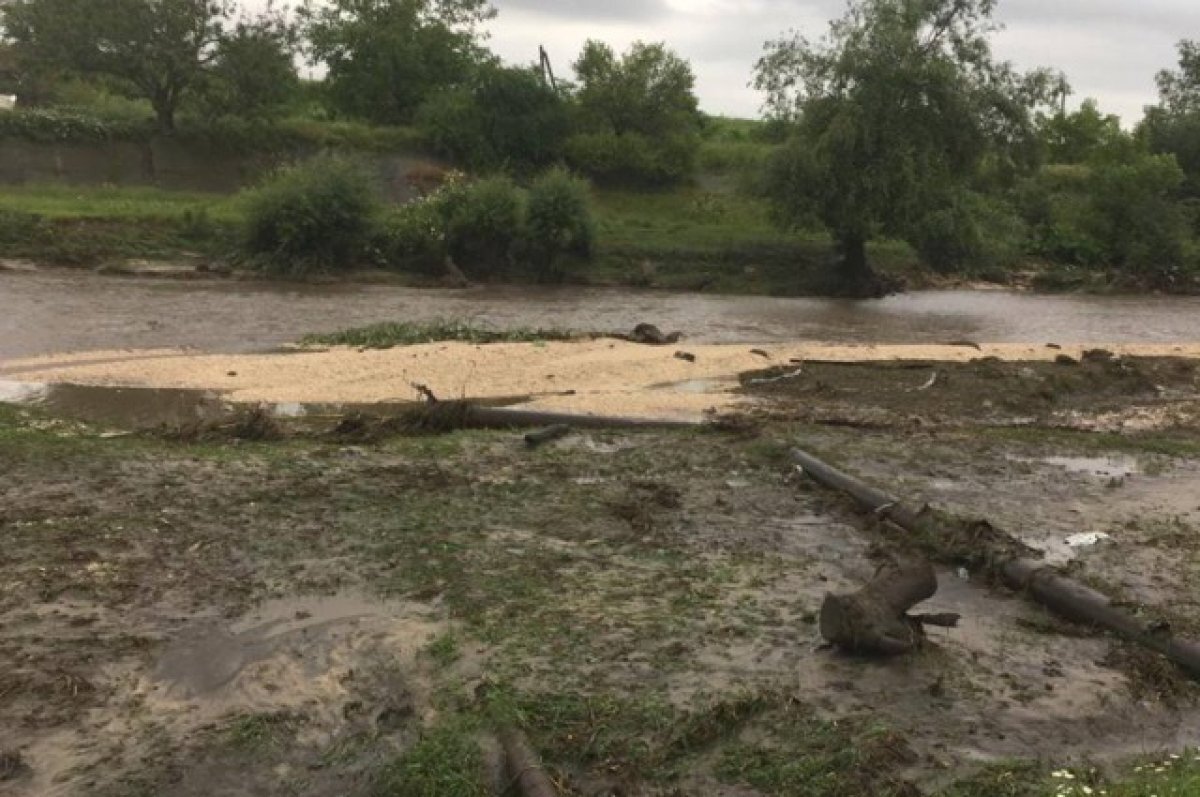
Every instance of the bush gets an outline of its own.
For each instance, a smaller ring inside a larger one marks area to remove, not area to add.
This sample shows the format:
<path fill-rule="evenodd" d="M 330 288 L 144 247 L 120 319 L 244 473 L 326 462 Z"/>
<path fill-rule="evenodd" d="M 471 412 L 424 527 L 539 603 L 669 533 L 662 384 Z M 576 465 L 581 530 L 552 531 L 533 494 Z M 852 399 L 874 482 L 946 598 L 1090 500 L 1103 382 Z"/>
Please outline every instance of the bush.
<path fill-rule="evenodd" d="M 636 133 L 617 134 L 605 132 L 579 134 L 566 141 L 565 153 L 567 162 L 575 170 L 604 185 L 638 187 L 658 187 L 681 183 L 694 174 L 699 141 L 696 136 L 683 134 L 666 136 L 655 139 Z"/>
<path fill-rule="evenodd" d="M 434 151 L 475 170 L 505 169 L 522 172 L 543 168 L 559 160 L 570 125 L 567 105 L 561 96 L 546 84 L 537 71 L 525 68 L 490 68 L 484 70 L 473 86 L 440 93 L 428 100 L 417 115 L 417 126 Z"/>
<path fill-rule="evenodd" d="M 594 239 L 594 225 L 590 208 L 589 188 L 586 182 L 574 177 L 564 169 L 554 169 L 533 182 L 529 192 L 525 228 L 527 254 L 538 278 L 544 280 L 561 279 L 564 254 L 586 258 L 591 256 Z"/>
<path fill-rule="evenodd" d="M 104 119 L 89 113 L 64 108 L 16 110 L 0 113 L 0 138 L 12 138 L 44 143 L 87 142 L 102 142 L 112 140 L 146 138 L 151 128 L 149 121 L 114 120 Z"/>
<path fill-rule="evenodd" d="M 919 226 L 911 243 L 928 265 L 940 272 L 994 272 L 1009 268 L 1018 263 L 1024 252 L 1027 235 L 1025 225 L 1012 210 L 998 201 L 973 192 L 964 192 L 952 200 L 946 207 L 927 216 Z"/>
<path fill-rule="evenodd" d="M 423 200 L 400 206 L 388 213 L 382 222 L 376 247 L 385 267 L 431 275 L 439 273 L 443 266 L 446 253 L 444 225 L 440 209 L 435 201 Z"/>
<path fill-rule="evenodd" d="M 339 157 L 325 155 L 281 170 L 260 187 L 247 192 L 245 199 L 246 226 L 242 249 L 252 260 L 277 273 L 300 274 L 312 271 L 347 269 L 358 263 L 366 253 L 381 204 L 368 172 L 356 162 Z"/>
<path fill-rule="evenodd" d="M 497 177 L 471 183 L 452 184 L 440 191 L 435 200 L 443 219 L 447 252 L 468 275 L 487 278 L 502 273 L 511 262 L 515 244 L 520 240 L 524 209 L 522 193 L 510 179 Z"/>

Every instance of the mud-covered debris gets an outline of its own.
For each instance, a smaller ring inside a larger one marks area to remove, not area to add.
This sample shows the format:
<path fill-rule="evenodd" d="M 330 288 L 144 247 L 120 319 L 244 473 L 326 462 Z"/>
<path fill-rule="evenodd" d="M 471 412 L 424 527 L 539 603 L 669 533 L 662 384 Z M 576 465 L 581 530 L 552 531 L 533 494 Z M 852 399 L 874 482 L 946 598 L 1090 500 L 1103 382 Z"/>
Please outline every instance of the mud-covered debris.
<path fill-rule="evenodd" d="M 1061 354 L 1056 357 L 1054 361 L 1057 365 L 1064 366 L 1076 366 L 1080 363 L 1074 358 L 1065 354 Z"/>
<path fill-rule="evenodd" d="M 571 434 L 573 430 L 569 425 L 559 424 L 528 433 L 524 437 L 524 441 L 527 447 L 531 449 L 537 448 L 541 446 L 564 438 Z"/>
<path fill-rule="evenodd" d="M 0 751 L 0 782 L 13 780 L 22 777 L 30 772 L 30 768 L 18 751 L 7 751 Z"/>
<path fill-rule="evenodd" d="M 758 356 L 765 359 L 772 359 L 771 355 L 765 350 L 756 348 L 757 349 L 751 349 L 749 353 L 753 355 Z"/>
<path fill-rule="evenodd" d="M 1083 352 L 1082 359 L 1085 362 L 1109 362 L 1117 358 L 1110 350 L 1099 348 Z"/>
<path fill-rule="evenodd" d="M 674 355 L 675 358 L 686 362 L 693 363 L 697 361 L 696 355 L 685 351 L 677 351 Z"/>
<path fill-rule="evenodd" d="M 1094 547 L 1112 539 L 1110 535 L 1102 532 L 1090 532 L 1068 536 L 1065 542 L 1068 547 L 1078 549 Z"/>
<path fill-rule="evenodd" d="M 681 332 L 677 331 L 665 335 L 657 326 L 647 323 L 639 323 L 630 334 L 617 334 L 612 336 L 624 340 L 645 345 L 663 346 L 677 343 L 683 337 Z"/>

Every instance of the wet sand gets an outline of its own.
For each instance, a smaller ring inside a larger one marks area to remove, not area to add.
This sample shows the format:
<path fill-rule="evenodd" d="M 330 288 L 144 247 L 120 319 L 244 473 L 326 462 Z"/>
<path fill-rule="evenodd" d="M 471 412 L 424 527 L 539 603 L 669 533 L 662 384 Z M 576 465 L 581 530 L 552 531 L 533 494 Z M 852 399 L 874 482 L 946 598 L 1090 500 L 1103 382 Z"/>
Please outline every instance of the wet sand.
<path fill-rule="evenodd" d="M 204 354 L 175 350 L 91 352 L 13 360 L 0 367 L 0 379 L 22 382 L 215 391 L 229 401 L 251 403 L 372 404 L 417 400 L 416 383 L 426 386 L 442 399 L 526 397 L 519 405 L 539 409 L 658 418 L 697 418 L 709 409 L 730 410 L 749 400 L 736 392 L 739 374 L 776 366 L 801 365 L 808 360 L 859 361 L 919 360 L 960 363 L 987 356 L 1010 361 L 1051 361 L 1063 354 L 1078 358 L 1092 344 L 1057 347 L 1005 344 L 973 346 L 925 345 L 821 345 L 800 343 L 754 347 L 749 345 L 645 346 L 615 340 L 599 339 L 575 342 L 475 344 L 438 343 L 381 350 L 341 348 L 261 354 Z M 1117 345 L 1104 347 L 1118 355 L 1131 356 L 1200 358 L 1200 343 Z M 676 357 L 679 351 L 695 356 L 695 363 Z"/>

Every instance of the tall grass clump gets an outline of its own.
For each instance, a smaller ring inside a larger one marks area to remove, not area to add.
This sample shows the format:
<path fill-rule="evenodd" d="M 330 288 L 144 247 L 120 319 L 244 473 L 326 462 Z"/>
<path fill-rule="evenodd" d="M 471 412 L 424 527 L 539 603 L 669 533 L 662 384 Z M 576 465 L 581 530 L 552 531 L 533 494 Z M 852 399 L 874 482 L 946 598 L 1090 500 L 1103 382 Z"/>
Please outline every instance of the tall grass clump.
<path fill-rule="evenodd" d="M 287 275 L 346 270 L 358 265 L 366 255 L 381 208 L 381 200 L 367 170 L 356 161 L 335 155 L 323 155 L 278 171 L 260 186 L 247 192 L 244 198 L 245 220 L 243 252 L 252 262 L 273 273 Z"/>

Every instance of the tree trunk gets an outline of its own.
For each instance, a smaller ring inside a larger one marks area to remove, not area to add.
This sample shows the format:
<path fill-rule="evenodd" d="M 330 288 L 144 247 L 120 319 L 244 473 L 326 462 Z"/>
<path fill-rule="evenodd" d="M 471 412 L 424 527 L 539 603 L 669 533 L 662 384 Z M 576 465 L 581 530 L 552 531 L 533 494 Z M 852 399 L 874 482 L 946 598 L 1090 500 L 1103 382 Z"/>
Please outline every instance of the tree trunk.
<path fill-rule="evenodd" d="M 155 112 L 158 125 L 160 132 L 165 133 L 172 133 L 175 129 L 175 104 L 169 97 L 160 96 L 153 98 L 152 105 Z"/>
<path fill-rule="evenodd" d="M 953 615 L 931 616 L 911 616 L 906 613 L 915 605 L 934 596 L 938 587 L 936 575 L 929 561 L 913 559 L 904 561 L 892 560 L 879 569 L 872 581 L 857 593 L 850 595 L 827 595 L 820 614 L 820 630 L 823 637 L 841 649 L 855 653 L 893 655 L 908 653 L 920 646 L 924 639 L 923 624 L 951 626 L 957 623 L 958 617 Z"/>
<path fill-rule="evenodd" d="M 842 235 L 838 245 L 841 262 L 841 282 L 846 295 L 854 297 L 874 297 L 880 295 L 880 281 L 868 261 L 866 250 L 866 237 L 856 233 Z"/>

